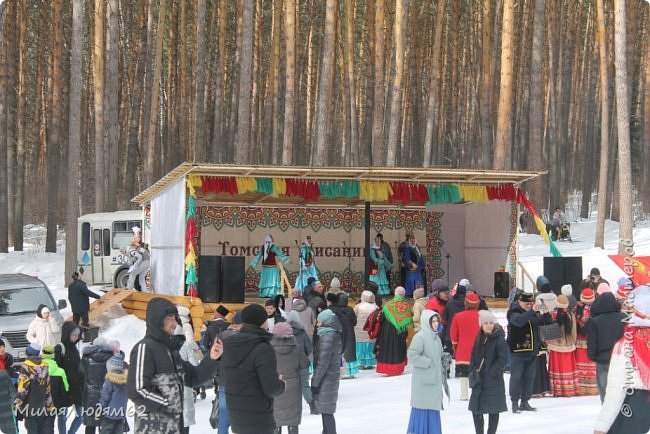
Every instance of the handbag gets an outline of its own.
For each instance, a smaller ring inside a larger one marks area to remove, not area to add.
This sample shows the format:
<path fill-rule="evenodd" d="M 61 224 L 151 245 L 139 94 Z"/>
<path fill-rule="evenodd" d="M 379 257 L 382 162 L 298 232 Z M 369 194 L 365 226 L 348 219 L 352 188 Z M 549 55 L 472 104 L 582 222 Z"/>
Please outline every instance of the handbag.
<path fill-rule="evenodd" d="M 546 342 L 554 340 L 561 339 L 562 337 L 562 332 L 560 326 L 556 321 L 552 323 L 539 326 L 540 339 L 542 342 Z"/>
<path fill-rule="evenodd" d="M 209 422 L 210 424 L 213 429 L 217 429 L 219 420 L 219 401 L 218 397 L 214 397 L 216 398 L 212 401 L 212 407 L 209 418 Z"/>
<path fill-rule="evenodd" d="M 469 386 L 471 388 L 475 388 L 481 384 L 481 377 L 480 372 L 482 368 L 485 359 L 483 358 L 480 363 L 478 367 L 471 370 L 468 376 Z"/>

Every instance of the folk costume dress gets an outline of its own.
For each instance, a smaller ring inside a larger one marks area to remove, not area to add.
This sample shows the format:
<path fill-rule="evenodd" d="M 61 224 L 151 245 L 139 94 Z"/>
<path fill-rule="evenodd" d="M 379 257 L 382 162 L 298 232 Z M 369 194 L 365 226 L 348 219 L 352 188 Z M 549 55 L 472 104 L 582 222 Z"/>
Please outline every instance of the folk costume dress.
<path fill-rule="evenodd" d="M 393 264 L 386 258 L 384 254 L 378 246 L 375 243 L 370 250 L 370 263 L 369 280 L 377 284 L 378 288 L 377 295 L 389 295 L 390 293 L 389 283 L 386 270 L 390 270 Z"/>
<path fill-rule="evenodd" d="M 404 261 L 407 266 L 405 288 L 407 297 L 412 297 L 417 284 L 425 285 L 424 279 L 425 261 L 417 245 L 409 245 L 404 252 Z"/>
<path fill-rule="evenodd" d="M 391 376 L 396 375 L 400 375 L 403 371 L 407 363 L 407 347 L 406 342 L 409 328 L 413 325 L 412 311 L 408 302 L 401 296 L 395 296 L 393 299 L 383 304 L 381 319 L 381 326 L 376 342 L 377 364 L 376 372 Z"/>
<path fill-rule="evenodd" d="M 567 333 L 561 325 L 562 335 L 560 339 L 548 341 L 547 344 L 549 352 L 549 375 L 551 392 L 555 397 L 564 396 L 578 396 L 578 382 L 576 372 L 577 371 L 575 358 L 576 340 L 576 324 L 575 317 L 569 313 L 571 320 L 571 332 Z"/>
<path fill-rule="evenodd" d="M 596 363 L 590 360 L 587 354 L 587 342 L 588 322 L 591 317 L 591 304 L 583 304 L 577 306 L 576 311 L 577 332 L 576 349 L 575 353 L 578 381 L 578 394 L 581 396 L 598 395 L 599 394 L 596 376 Z"/>
<path fill-rule="evenodd" d="M 318 281 L 318 273 L 314 259 L 315 257 L 314 250 L 310 242 L 305 238 L 300 248 L 299 268 L 299 274 L 295 285 L 301 294 L 307 285 L 307 281 L 311 276 Z"/>
<path fill-rule="evenodd" d="M 283 254 L 279 248 L 274 244 L 270 236 L 266 236 L 264 244 L 256 256 L 251 263 L 251 267 L 255 268 L 261 260 L 262 262 L 262 267 L 260 279 L 258 287 L 259 293 L 259 297 L 269 298 L 281 293 L 281 283 L 280 272 L 276 262 L 278 258 L 285 264 L 289 262 L 289 258 Z"/>

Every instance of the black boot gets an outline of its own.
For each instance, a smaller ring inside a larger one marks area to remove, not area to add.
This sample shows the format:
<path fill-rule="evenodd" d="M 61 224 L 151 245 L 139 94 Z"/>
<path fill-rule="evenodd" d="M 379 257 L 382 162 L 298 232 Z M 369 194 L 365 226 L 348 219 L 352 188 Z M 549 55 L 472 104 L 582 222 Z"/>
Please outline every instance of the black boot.
<path fill-rule="evenodd" d="M 530 404 L 526 401 L 522 400 L 520 405 L 519 408 L 520 410 L 525 411 L 536 411 L 536 408 L 530 406 Z"/>
<path fill-rule="evenodd" d="M 515 414 L 519 413 L 519 406 L 517 400 L 512 400 L 512 412 Z"/>

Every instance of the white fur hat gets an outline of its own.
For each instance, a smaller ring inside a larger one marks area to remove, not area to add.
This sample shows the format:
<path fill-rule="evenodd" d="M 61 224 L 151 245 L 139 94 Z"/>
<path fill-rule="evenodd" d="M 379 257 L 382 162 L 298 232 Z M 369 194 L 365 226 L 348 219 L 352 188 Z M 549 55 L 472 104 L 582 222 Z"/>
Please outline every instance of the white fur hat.
<path fill-rule="evenodd" d="M 568 284 L 566 284 L 561 287 L 561 293 L 567 297 L 573 294 L 573 290 L 572 285 Z"/>
<path fill-rule="evenodd" d="M 341 284 L 339 279 L 337 277 L 333 277 L 330 282 L 330 288 L 331 290 L 338 289 L 336 290 L 340 289 Z"/>

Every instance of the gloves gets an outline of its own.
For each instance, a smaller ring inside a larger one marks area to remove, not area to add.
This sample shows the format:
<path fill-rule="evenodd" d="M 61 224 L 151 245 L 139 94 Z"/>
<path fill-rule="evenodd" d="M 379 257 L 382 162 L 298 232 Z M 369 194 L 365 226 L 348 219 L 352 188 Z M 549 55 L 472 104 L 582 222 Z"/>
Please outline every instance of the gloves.
<path fill-rule="evenodd" d="M 311 387 L 311 391 L 313 396 L 318 395 L 320 389 L 321 388 L 312 384 Z"/>

